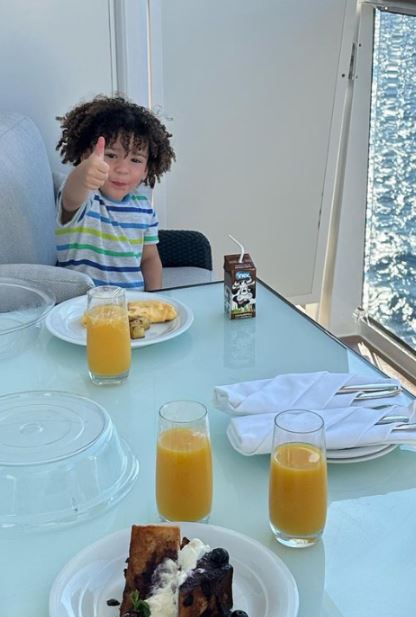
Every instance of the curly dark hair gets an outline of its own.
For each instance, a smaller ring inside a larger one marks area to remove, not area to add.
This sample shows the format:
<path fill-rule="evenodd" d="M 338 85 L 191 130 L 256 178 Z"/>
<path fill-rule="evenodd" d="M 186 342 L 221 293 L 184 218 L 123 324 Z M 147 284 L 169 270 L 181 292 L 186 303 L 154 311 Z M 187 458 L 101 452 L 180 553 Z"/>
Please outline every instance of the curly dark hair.
<path fill-rule="evenodd" d="M 156 181 L 160 181 L 161 176 L 170 169 L 172 163 L 175 159 L 175 154 L 170 142 L 171 135 L 157 117 L 149 110 L 133 103 L 121 96 L 109 97 L 102 95 L 98 95 L 92 101 L 79 104 L 69 111 L 65 116 L 56 118 L 60 123 L 63 130 L 61 138 L 55 148 L 61 153 L 63 163 L 71 163 L 77 166 L 81 161 L 83 156 L 92 150 L 100 136 L 104 137 L 108 145 L 113 145 L 119 136 L 126 153 L 130 148 L 132 136 L 134 148 L 139 149 L 148 146 L 148 174 L 144 183 L 153 188 Z"/>

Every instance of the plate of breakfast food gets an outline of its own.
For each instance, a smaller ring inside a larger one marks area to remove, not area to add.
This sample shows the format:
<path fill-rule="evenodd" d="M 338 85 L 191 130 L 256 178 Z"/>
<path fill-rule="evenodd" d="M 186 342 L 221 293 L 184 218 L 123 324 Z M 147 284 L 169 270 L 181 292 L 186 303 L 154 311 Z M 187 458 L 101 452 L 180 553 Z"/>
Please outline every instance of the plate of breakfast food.
<path fill-rule="evenodd" d="M 146 292 L 127 290 L 126 295 L 127 300 L 132 348 L 141 347 L 165 341 L 175 337 L 188 330 L 193 321 L 193 313 L 186 305 L 173 298 Z M 47 328 L 54 336 L 71 343 L 86 346 L 85 312 L 87 307 L 87 295 L 72 298 L 55 306 L 48 315 L 45 323 Z"/>
<path fill-rule="evenodd" d="M 272 551 L 248 536 L 220 527 L 196 523 L 178 523 L 161 525 L 134 525 L 110 535 L 84 549 L 64 566 L 52 585 L 49 598 L 49 617 L 220 617 L 297 617 L 299 600 L 296 582 L 286 565 Z"/>

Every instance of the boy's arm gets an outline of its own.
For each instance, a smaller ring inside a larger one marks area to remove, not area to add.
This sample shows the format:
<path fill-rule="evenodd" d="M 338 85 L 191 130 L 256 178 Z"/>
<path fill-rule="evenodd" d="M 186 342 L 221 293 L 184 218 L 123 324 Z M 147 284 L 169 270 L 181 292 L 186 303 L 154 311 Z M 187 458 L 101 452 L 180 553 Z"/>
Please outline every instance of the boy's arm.
<path fill-rule="evenodd" d="M 143 246 L 143 251 L 141 263 L 141 270 L 143 275 L 146 291 L 159 290 L 162 286 L 162 266 L 158 251 L 156 244 L 148 244 Z"/>
<path fill-rule="evenodd" d="M 104 137 L 99 137 L 95 148 L 88 158 L 82 160 L 80 164 L 75 167 L 69 175 L 65 183 L 62 194 L 62 223 L 68 222 L 72 217 L 74 213 L 85 201 L 92 190 L 96 190 L 104 184 L 108 176 L 109 166 L 104 160 L 105 142 Z"/>

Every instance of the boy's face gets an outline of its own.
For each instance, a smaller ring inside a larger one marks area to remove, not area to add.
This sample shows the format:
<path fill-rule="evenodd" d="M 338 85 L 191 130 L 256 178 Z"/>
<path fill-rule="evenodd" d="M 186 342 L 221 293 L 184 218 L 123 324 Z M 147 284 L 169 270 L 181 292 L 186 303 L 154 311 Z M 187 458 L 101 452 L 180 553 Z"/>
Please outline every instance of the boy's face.
<path fill-rule="evenodd" d="M 131 140 L 130 150 L 126 152 L 118 138 L 113 144 L 105 147 L 104 160 L 110 166 L 108 178 L 100 190 L 106 196 L 115 201 L 120 201 L 146 179 L 147 175 L 148 148 L 147 146 L 140 150 L 134 150 L 133 140 Z"/>

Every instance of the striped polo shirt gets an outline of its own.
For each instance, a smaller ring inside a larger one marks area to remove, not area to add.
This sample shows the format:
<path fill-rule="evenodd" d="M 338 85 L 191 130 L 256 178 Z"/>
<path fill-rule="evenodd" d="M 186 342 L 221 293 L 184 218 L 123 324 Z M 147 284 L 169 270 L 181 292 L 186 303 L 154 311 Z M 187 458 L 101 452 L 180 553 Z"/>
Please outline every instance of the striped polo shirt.
<path fill-rule="evenodd" d="M 61 224 L 62 204 L 62 187 L 58 194 L 57 226 L 56 231 L 58 265 L 80 271 L 89 275 L 96 285 L 110 284 L 128 288 L 144 288 L 144 282 L 140 267 L 144 245 L 158 243 L 158 221 L 156 213 L 147 197 L 137 190 L 129 194 L 120 202 L 113 201 L 103 195 L 99 191 L 91 193 L 89 198 L 76 212 L 69 223 Z"/>

